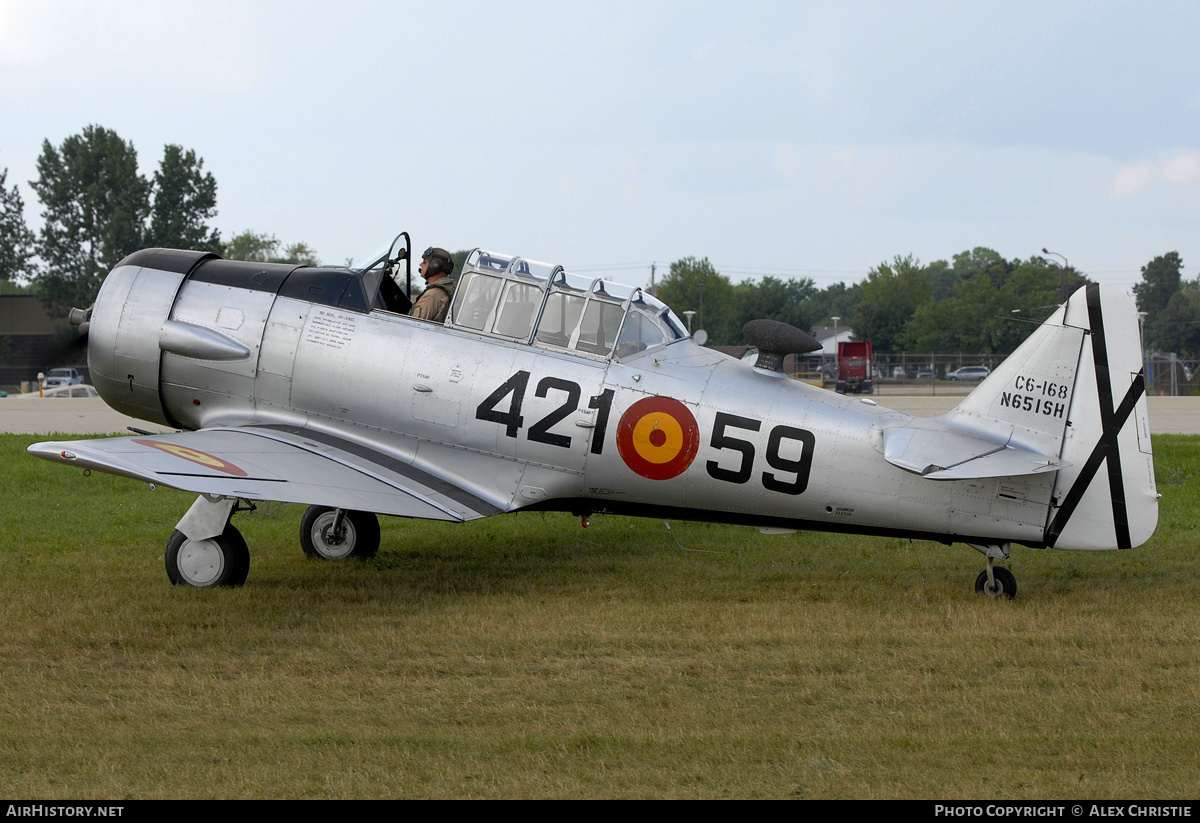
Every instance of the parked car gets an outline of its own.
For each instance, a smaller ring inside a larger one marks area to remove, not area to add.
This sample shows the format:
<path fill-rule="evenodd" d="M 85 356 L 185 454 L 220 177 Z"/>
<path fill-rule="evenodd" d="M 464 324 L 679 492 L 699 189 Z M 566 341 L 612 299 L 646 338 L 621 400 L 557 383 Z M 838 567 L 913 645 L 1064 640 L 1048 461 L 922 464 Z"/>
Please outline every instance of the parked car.
<path fill-rule="evenodd" d="M 918 379 L 934 379 L 936 375 L 934 369 L 928 367 L 919 369 L 916 375 Z"/>
<path fill-rule="evenodd" d="M 951 372 L 946 375 L 947 379 L 953 381 L 981 381 L 990 375 L 990 369 L 984 366 L 965 366 Z"/>
<path fill-rule="evenodd" d="M 46 398 L 86 398 L 99 397 L 97 390 L 89 384 L 72 385 L 52 387 L 43 389 L 41 397 Z M 32 399 L 40 399 L 37 391 L 15 395 L 15 399 L 23 400 Z"/>
<path fill-rule="evenodd" d="M 46 375 L 43 382 L 43 388 L 48 388 L 71 385 L 84 384 L 84 379 L 81 373 L 75 368 L 56 368 L 50 370 Z"/>

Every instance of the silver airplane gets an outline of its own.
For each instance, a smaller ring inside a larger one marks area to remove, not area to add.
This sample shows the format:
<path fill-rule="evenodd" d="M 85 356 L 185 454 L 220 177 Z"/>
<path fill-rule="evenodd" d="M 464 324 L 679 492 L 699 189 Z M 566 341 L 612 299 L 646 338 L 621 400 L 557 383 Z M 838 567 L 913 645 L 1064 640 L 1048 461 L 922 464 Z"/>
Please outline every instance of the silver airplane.
<path fill-rule="evenodd" d="M 521 510 L 603 513 L 746 524 L 771 532 L 818 530 L 966 543 L 986 556 L 974 589 L 993 597 L 1014 597 L 1017 581 L 996 560 L 1009 557 L 1011 545 L 1076 550 L 1124 549 L 1143 544 L 1156 529 L 1157 503 L 1136 311 L 1126 296 L 1101 284 L 1082 287 L 953 410 L 937 418 L 921 419 L 788 379 L 781 369 L 784 354 L 820 348 L 810 335 L 775 321 L 752 321 L 745 330 L 760 359 L 747 364 L 696 344 L 673 312 L 647 292 L 518 257 L 476 250 L 467 258 L 444 325 L 411 318 L 399 268 L 411 266 L 407 233 L 369 259 L 349 268 L 314 268 L 229 261 L 201 252 L 152 249 L 132 254 L 109 273 L 90 312 L 89 364 L 93 382 L 110 407 L 179 430 L 174 433 L 35 444 L 28 451 L 39 457 L 199 494 L 167 544 L 165 562 L 170 582 L 198 587 L 240 585 L 247 577 L 250 552 L 230 517 L 260 499 L 306 504 L 299 535 L 304 552 L 320 558 L 369 557 L 381 542 L 377 514 L 458 522 Z"/>

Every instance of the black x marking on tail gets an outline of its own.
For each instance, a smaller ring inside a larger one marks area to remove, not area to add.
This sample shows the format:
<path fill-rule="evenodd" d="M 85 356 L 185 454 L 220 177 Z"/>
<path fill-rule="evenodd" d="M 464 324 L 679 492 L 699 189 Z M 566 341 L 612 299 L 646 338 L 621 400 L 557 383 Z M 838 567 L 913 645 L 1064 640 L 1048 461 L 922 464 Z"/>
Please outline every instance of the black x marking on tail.
<path fill-rule="evenodd" d="M 1047 545 L 1053 547 L 1081 500 L 1103 461 L 1107 465 L 1111 500 L 1118 548 L 1125 549 L 1131 546 L 1118 440 L 1118 435 L 1128 420 L 1144 390 L 1144 373 L 1139 371 L 1118 407 L 1114 408 L 1112 388 L 1098 285 L 1088 285 L 1086 294 L 1101 420 L 1101 436 L 1046 531 L 1045 540 Z"/>

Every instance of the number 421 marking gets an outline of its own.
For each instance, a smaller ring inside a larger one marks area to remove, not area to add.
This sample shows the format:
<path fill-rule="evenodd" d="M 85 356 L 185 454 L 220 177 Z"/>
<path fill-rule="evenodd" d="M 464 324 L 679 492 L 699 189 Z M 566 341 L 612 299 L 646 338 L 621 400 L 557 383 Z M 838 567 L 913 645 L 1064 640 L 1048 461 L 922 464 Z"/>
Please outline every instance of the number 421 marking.
<path fill-rule="evenodd" d="M 521 413 L 530 375 L 530 371 L 522 370 L 515 373 L 480 403 L 476 412 L 477 419 L 504 425 L 506 436 L 516 438 L 525 421 Z M 550 391 L 562 392 L 565 396 L 562 403 L 530 427 L 527 434 L 527 440 L 565 448 L 570 448 L 572 436 L 553 432 L 550 429 L 578 408 L 581 392 L 580 386 L 572 381 L 548 375 L 539 382 L 535 390 L 535 397 L 547 397 Z M 591 448 L 592 453 L 601 455 L 614 392 L 611 388 L 589 399 L 589 407 L 598 411 Z M 499 410 L 498 405 L 511 393 L 512 398 L 506 411 Z"/>

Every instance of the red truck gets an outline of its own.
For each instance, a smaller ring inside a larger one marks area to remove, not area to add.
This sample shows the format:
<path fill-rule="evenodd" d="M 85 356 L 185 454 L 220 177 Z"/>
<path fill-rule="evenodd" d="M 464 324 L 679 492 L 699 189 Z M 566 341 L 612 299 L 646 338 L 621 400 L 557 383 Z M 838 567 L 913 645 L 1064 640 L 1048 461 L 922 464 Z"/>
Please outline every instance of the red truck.
<path fill-rule="evenodd" d="M 869 394 L 873 393 L 872 367 L 872 345 L 870 341 L 838 342 L 838 375 L 836 383 L 836 392 L 841 393 Z"/>

